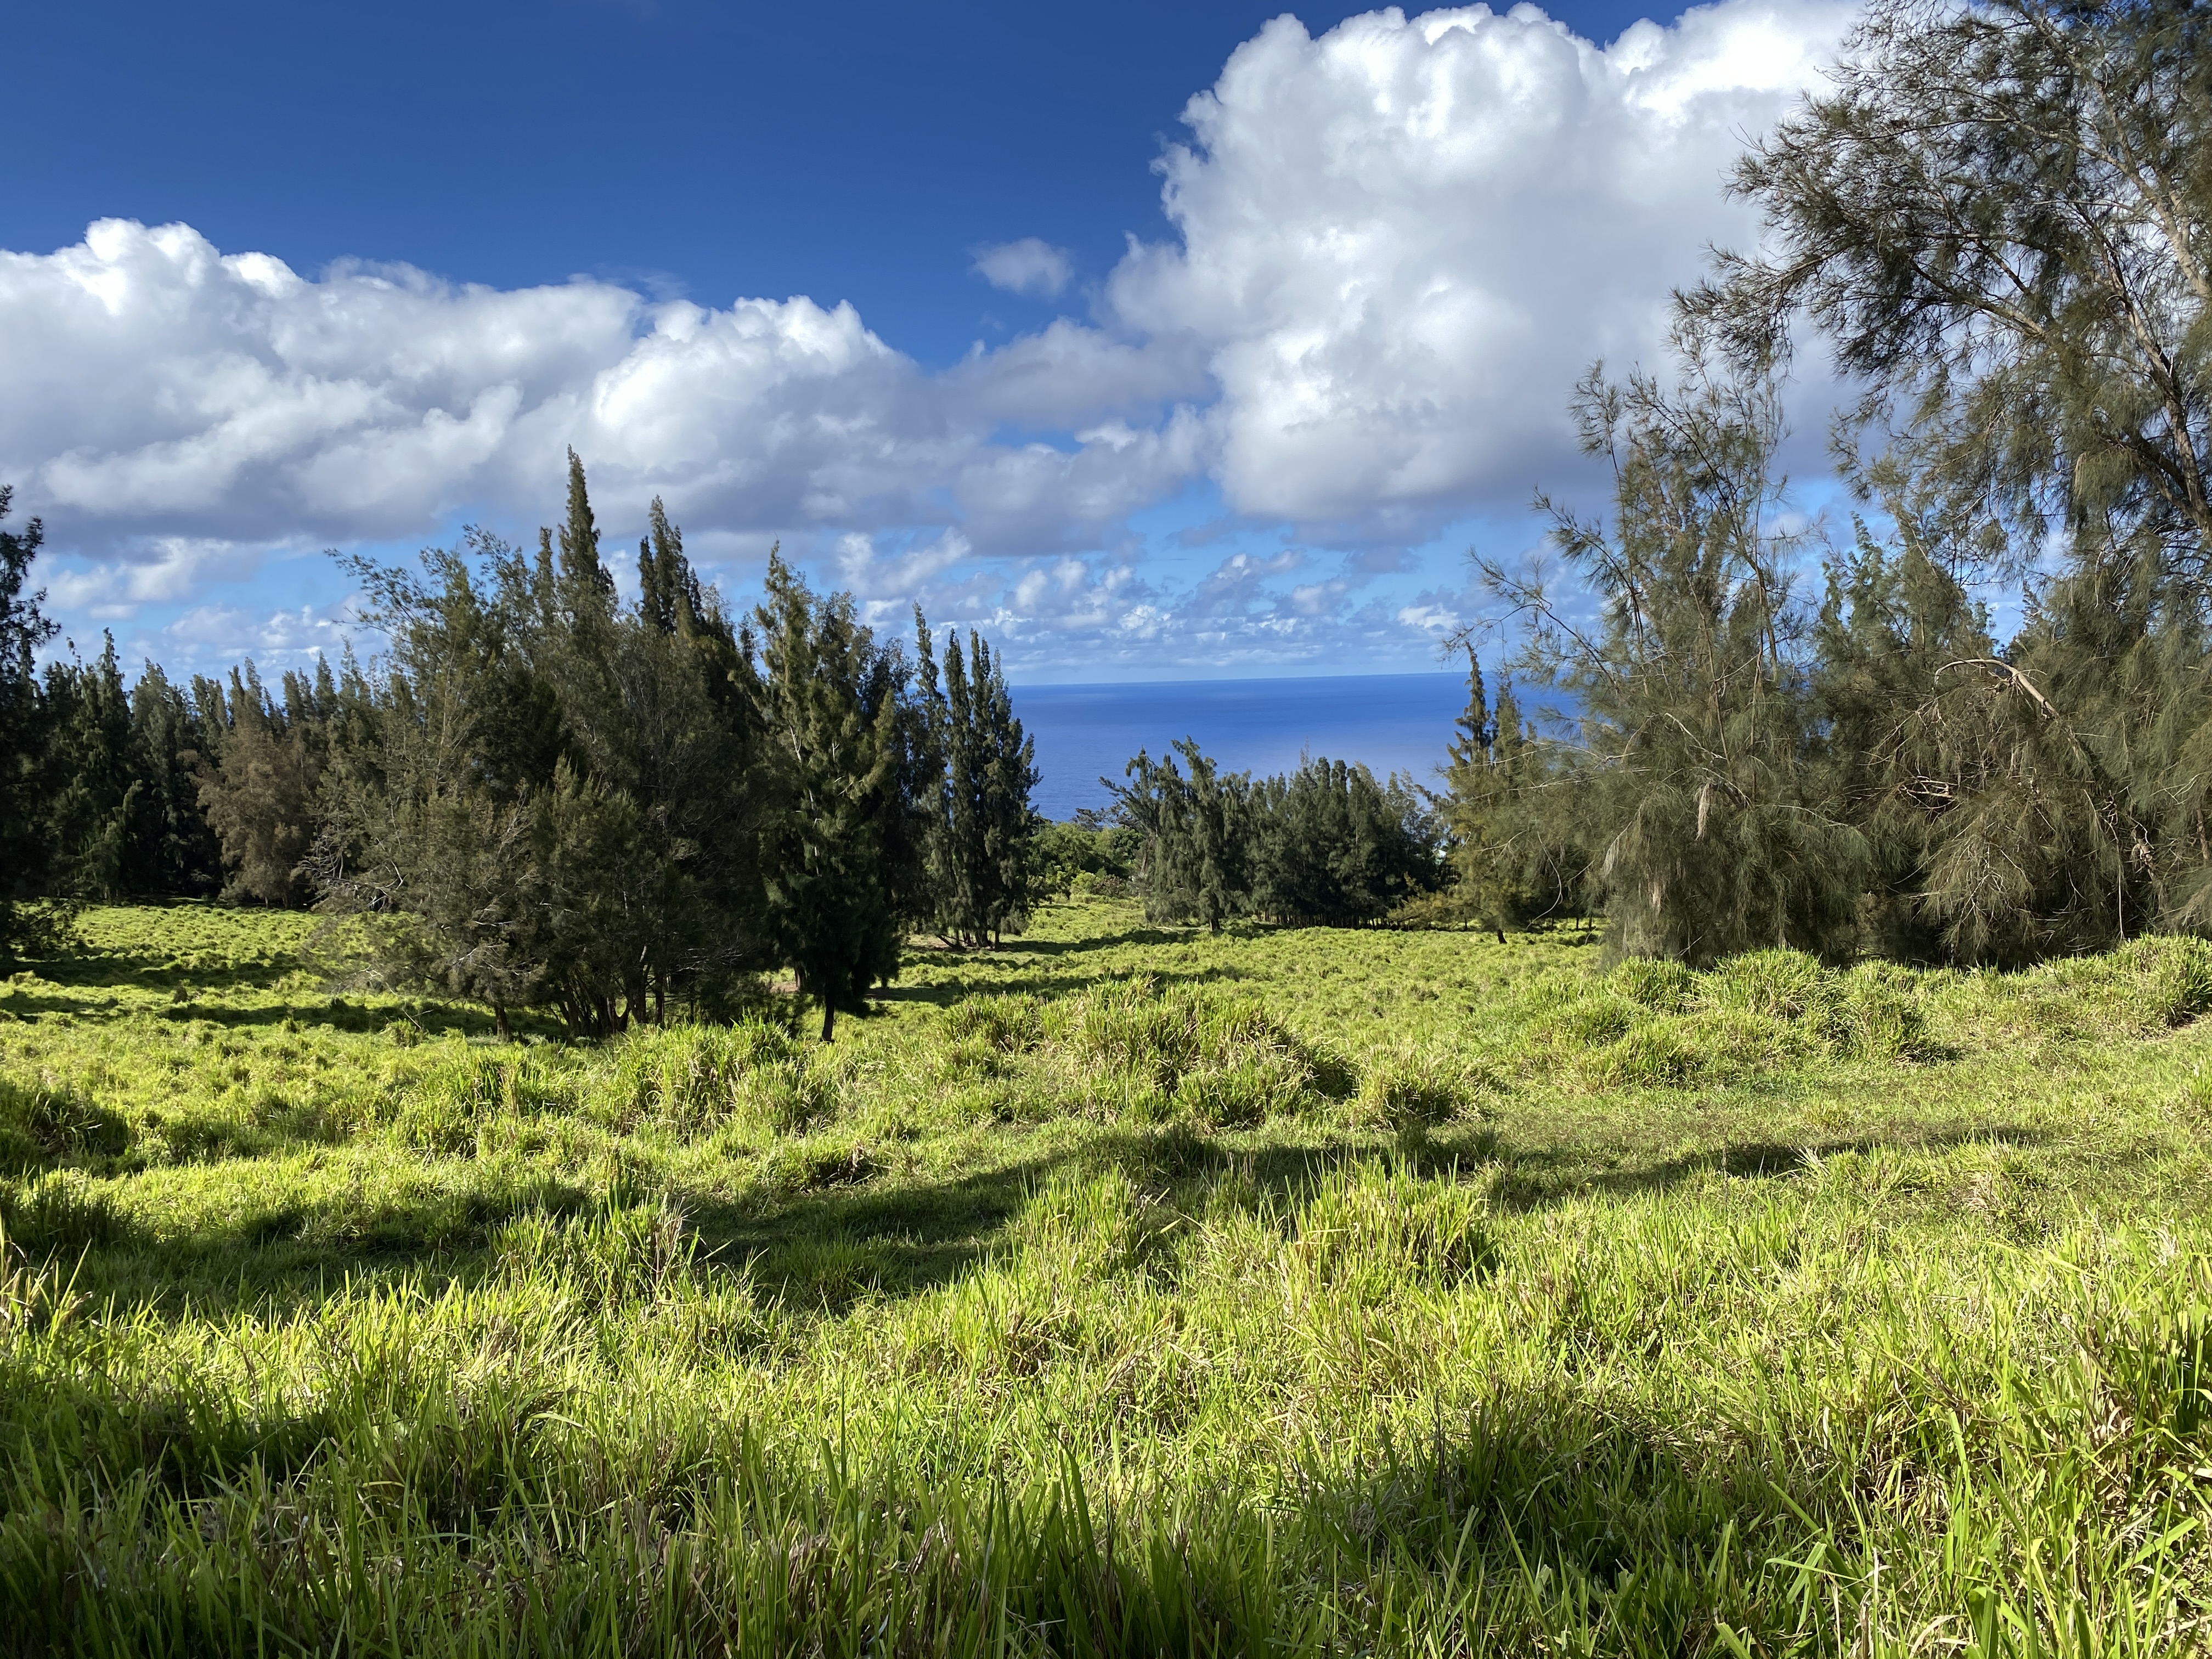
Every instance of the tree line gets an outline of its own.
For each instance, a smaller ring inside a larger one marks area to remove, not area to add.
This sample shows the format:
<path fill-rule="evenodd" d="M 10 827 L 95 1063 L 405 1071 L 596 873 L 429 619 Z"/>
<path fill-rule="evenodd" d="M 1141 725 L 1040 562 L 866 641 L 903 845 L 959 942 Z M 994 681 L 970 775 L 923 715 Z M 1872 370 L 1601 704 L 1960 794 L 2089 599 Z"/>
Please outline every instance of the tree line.
<path fill-rule="evenodd" d="M 1157 761 L 1142 750 L 1129 763 L 1121 784 L 1101 779 L 1113 796 L 1111 817 L 1135 835 L 1132 872 L 1152 920 L 1200 923 L 1215 933 L 1230 919 L 1249 916 L 1283 924 L 1358 927 L 1382 921 L 1444 883 L 1444 836 L 1427 793 L 1401 775 L 1380 782 L 1365 766 L 1323 758 L 1306 760 L 1295 772 L 1263 778 L 1225 771 L 1188 738 Z"/>
<path fill-rule="evenodd" d="M 31 949 L 57 915 L 38 899 L 203 891 L 361 915 L 392 966 L 506 1009 L 549 1006 L 581 1032 L 727 1001 L 763 965 L 787 969 L 832 1024 L 893 971 L 909 930 L 974 946 L 1017 927 L 1038 895 L 1084 872 L 1132 884 L 1159 921 L 1527 924 L 1549 916 L 1601 915 L 1618 949 L 1701 963 L 1748 947 L 2003 964 L 2212 922 L 2212 49 L 2207 13 L 2183 1 L 1990 0 L 1972 9 L 1876 0 L 1822 91 L 1744 155 L 1731 187 L 1763 212 L 1765 254 L 1720 257 L 1706 280 L 1675 295 L 1673 374 L 1586 374 L 1571 402 L 1584 450 L 1610 469 L 1609 514 L 1538 496 L 1553 525 L 1548 562 L 1474 561 L 1520 683 L 1562 695 L 1565 714 L 1526 707 L 1510 677 L 1491 691 L 1468 635 L 1470 696 L 1436 793 L 1326 760 L 1268 780 L 1228 773 L 1189 742 L 1133 760 L 1103 818 L 1045 828 L 1029 806 L 1034 756 L 988 645 L 884 640 L 772 557 L 762 604 L 737 618 L 696 579 L 658 503 L 639 554 L 639 599 L 618 603 L 574 458 L 567 519 L 529 555 L 485 535 L 409 571 L 356 567 L 387 660 L 174 685 L 153 665 L 126 690 L 112 656 L 33 667 L 52 631 L 25 585 L 40 527 L 0 532 L 0 948 Z M 1847 532 L 1796 510 L 1780 464 L 1790 356 L 1799 339 L 1825 343 L 1850 402 L 1830 435 L 1853 509 Z M 1990 599 L 2011 588 L 2018 612 L 2002 629 Z"/>
<path fill-rule="evenodd" d="M 2104 947 L 2145 929 L 2203 931 L 2212 920 L 2212 656 L 2208 656 L 2212 459 L 2212 15 L 2179 1 L 1992 0 L 1965 9 L 1882 0 L 1856 30 L 1831 84 L 1743 157 L 1732 187 L 1764 213 L 1765 255 L 1722 258 L 1706 282 L 1676 296 L 1674 376 L 1589 374 L 1572 402 L 1585 449 L 1611 468 L 1609 521 L 1554 505 L 1548 566 L 1476 559 L 1479 576 L 1522 642 L 1510 665 L 1566 699 L 1569 718 L 1529 720 L 1508 687 L 1489 697 L 1477 663 L 1444 804 L 1462 913 L 1499 927 L 1563 912 L 1602 914 L 1620 949 L 1700 962 L 1755 945 L 1994 964 Z M 1835 420 L 1832 450 L 1856 510 L 1846 536 L 1793 514 L 1778 462 L 1793 335 L 1825 343 L 1851 402 Z M 2015 591 L 2018 620 L 2001 629 L 1987 599 Z"/>
<path fill-rule="evenodd" d="M 681 533 L 656 500 L 637 553 L 638 597 L 623 601 L 605 557 L 582 464 L 571 453 L 566 516 L 527 552 L 483 531 L 406 568 L 349 561 L 385 652 L 370 671 L 350 653 L 266 685 L 251 665 L 179 686 L 152 664 L 126 690 L 111 641 L 96 660 L 34 661 L 55 631 L 27 581 L 43 526 L 0 533 L 0 952 L 50 949 L 73 901 L 193 895 L 355 916 L 392 981 L 429 982 L 489 1006 L 504 1030 L 514 1009 L 550 1008 L 580 1036 L 732 1006 L 763 970 L 785 969 L 822 1011 L 823 1036 L 897 969 L 901 948 L 915 930 L 974 946 L 1018 927 L 1051 872 L 1036 866 L 1034 756 L 994 653 L 975 633 L 936 647 L 918 610 L 913 649 L 864 625 L 848 594 L 818 595 L 773 553 L 759 605 L 734 617 L 685 558 Z"/>
<path fill-rule="evenodd" d="M 382 654 L 367 667 L 350 651 L 265 683 L 252 663 L 177 684 L 154 663 L 127 685 L 110 640 L 96 659 L 33 660 L 55 632 L 26 583 L 43 526 L 0 535 L 6 849 L 0 945 L 13 956 L 57 948 L 70 902 L 180 896 L 317 910 L 349 919 L 385 984 L 428 984 L 489 1006 L 503 1031 L 517 1009 L 551 1009 L 574 1034 L 606 1036 L 636 1022 L 732 1012 L 765 969 L 784 969 L 822 1009 L 823 1035 L 895 973 L 913 933 L 972 949 L 1023 927 L 1033 905 L 1087 874 L 1140 894 L 1155 920 L 1373 924 L 1443 878 L 1443 829 L 1411 781 L 1322 759 L 1271 779 L 1224 772 L 1188 740 L 1158 763 L 1140 752 L 1109 812 L 1048 824 L 1032 809 L 1036 762 L 996 654 L 977 634 L 937 646 L 918 609 L 911 648 L 862 624 L 848 594 L 818 595 L 772 553 L 760 603 L 740 617 L 698 578 L 660 501 L 638 549 L 636 599 L 622 600 L 605 557 L 582 463 L 571 454 L 566 516 L 527 552 L 483 530 L 406 568 L 346 560 Z"/>

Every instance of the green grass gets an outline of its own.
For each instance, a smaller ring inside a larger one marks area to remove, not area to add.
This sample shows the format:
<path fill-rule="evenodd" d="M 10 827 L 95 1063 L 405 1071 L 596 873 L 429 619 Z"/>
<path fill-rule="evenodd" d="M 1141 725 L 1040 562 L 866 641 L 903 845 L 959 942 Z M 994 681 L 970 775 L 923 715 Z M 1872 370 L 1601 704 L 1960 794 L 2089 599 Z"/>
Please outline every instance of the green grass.
<path fill-rule="evenodd" d="M 915 953 L 880 1010 L 827 1049 L 777 1024 L 664 1030 L 578 1049 L 539 1030 L 501 1045 L 480 1012 L 426 1000 L 336 992 L 304 919 L 191 908 L 92 912 L 87 954 L 0 988 L 0 1651 L 458 1653 L 2170 1654 L 2212 1649 L 2212 948 L 2165 939 L 2014 976 L 1822 968 L 1778 952 L 1700 975 L 1602 961 L 1580 937 L 1262 931 L 1212 937 L 1146 928 L 1120 903 L 1061 905 L 1006 951 Z"/>

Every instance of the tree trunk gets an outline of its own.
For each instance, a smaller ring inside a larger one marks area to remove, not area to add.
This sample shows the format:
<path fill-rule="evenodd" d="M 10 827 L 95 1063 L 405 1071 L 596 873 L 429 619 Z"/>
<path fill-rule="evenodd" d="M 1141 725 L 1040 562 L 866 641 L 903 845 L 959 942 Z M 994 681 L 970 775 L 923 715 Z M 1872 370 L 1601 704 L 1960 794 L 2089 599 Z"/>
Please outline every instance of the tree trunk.
<path fill-rule="evenodd" d="M 504 1003 L 495 1003 L 494 1007 L 496 1033 L 501 1042 L 511 1041 L 512 1034 L 508 1013 Z"/>
<path fill-rule="evenodd" d="M 825 996 L 823 1002 L 823 1017 L 820 1040 L 825 1044 L 831 1042 L 833 1036 L 836 1011 L 834 1001 Z"/>

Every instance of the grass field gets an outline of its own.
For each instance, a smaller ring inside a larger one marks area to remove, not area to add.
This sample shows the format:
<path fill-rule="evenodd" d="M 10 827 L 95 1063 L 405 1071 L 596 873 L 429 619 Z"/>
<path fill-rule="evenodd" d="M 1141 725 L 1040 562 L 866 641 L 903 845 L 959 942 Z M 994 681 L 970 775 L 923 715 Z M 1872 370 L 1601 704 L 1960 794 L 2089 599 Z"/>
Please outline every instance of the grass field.
<path fill-rule="evenodd" d="M 94 911 L 84 955 L 0 985 L 0 1652 L 448 1654 L 559 1652 L 2160 1655 L 2212 1650 L 2212 947 L 2165 939 L 2014 976 L 1821 968 L 1777 952 L 1699 975 L 1638 963 L 1610 971 L 1582 936 L 1149 930 L 1122 904 L 1066 903 L 1005 951 L 915 953 L 880 1012 L 824 1048 L 774 1024 L 652 1030 L 586 1049 L 434 1001 L 336 993 L 308 919 L 197 908 Z"/>

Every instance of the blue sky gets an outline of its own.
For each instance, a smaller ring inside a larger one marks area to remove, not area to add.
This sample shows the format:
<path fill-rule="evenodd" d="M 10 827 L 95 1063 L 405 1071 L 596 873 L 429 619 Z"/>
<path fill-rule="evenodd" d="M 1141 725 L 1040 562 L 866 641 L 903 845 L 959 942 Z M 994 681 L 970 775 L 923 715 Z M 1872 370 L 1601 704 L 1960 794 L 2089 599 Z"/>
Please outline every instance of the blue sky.
<path fill-rule="evenodd" d="M 659 493 L 726 593 L 743 599 L 771 541 L 891 621 L 914 601 L 1000 637 L 1018 678 L 1045 681 L 1422 668 L 1470 607 L 1464 548 L 1529 544 L 1528 492 L 1586 483 L 1559 415 L 1576 368 L 1654 355 L 1668 287 L 1694 276 L 1701 247 L 1756 234 L 1717 188 L 1728 157 L 1807 85 L 1849 15 L 1813 0 L 1733 0 L 1652 26 L 1617 4 L 1404 15 L 1199 5 L 763 8 L 658 3 L 420 5 L 103 5 L 41 9 L 11 21 L 11 117 L 0 188 L 0 474 L 49 525 L 53 608 L 82 644 L 110 627 L 125 653 L 199 667 L 248 650 L 268 662 L 337 639 L 347 598 L 324 546 L 401 556 L 474 520 L 522 538 L 554 514 L 565 446 L 586 455 L 611 532 L 627 536 Z"/>

